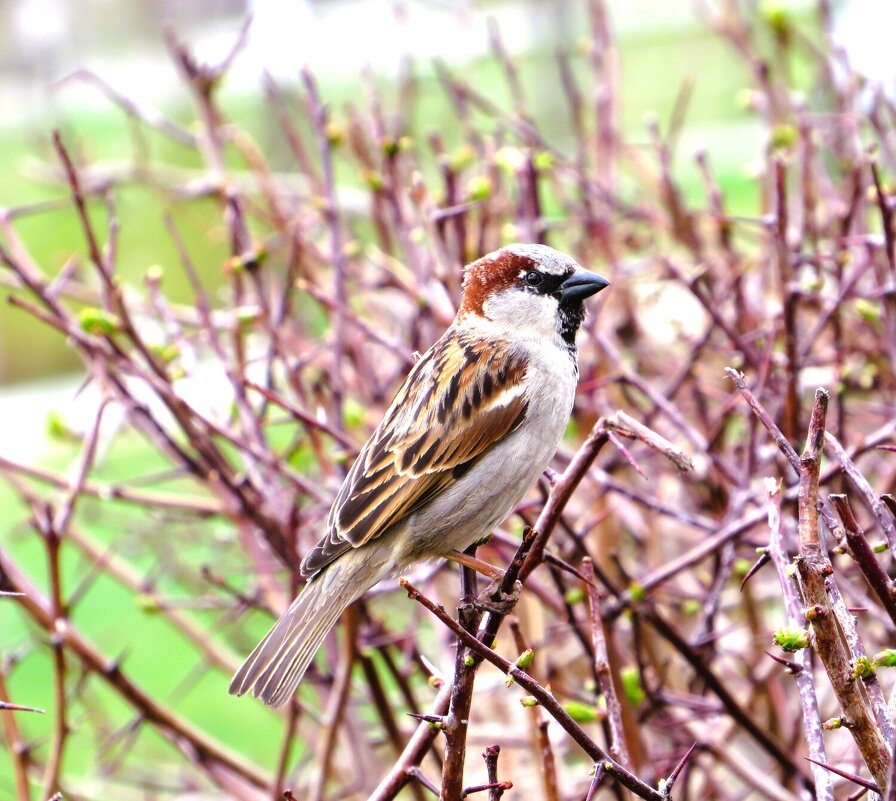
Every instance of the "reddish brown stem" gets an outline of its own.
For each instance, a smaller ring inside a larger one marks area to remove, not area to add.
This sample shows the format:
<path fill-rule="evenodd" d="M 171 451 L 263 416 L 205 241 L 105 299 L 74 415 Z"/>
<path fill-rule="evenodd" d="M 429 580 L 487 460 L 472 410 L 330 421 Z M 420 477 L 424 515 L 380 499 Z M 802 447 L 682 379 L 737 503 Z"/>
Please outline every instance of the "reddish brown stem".
<path fill-rule="evenodd" d="M 814 634 L 814 647 L 824 666 L 848 724 L 848 728 L 877 784 L 885 787 L 889 756 L 882 735 L 859 682 L 853 678 L 849 653 L 843 641 L 825 584 L 826 579 L 833 571 L 820 536 L 818 514 L 818 487 L 820 463 L 824 439 L 828 392 L 818 389 L 813 407 L 806 446 L 801 458 L 798 506 L 799 559 L 797 563 L 805 608 L 814 610 L 811 623 Z"/>

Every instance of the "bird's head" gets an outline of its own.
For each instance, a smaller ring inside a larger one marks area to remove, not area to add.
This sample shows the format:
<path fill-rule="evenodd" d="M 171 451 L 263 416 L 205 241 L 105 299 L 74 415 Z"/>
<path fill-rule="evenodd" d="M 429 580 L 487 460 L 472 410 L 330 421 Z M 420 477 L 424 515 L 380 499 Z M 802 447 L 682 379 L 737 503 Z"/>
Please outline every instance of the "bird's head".
<path fill-rule="evenodd" d="M 584 299 L 610 285 L 606 279 L 581 267 L 574 259 L 548 246 L 536 244 L 513 244 L 488 254 L 467 266 L 463 286 L 463 298 L 458 315 L 459 319 L 481 318 L 508 332 L 559 340 L 569 347 L 573 346 L 576 333 L 584 318 Z"/>

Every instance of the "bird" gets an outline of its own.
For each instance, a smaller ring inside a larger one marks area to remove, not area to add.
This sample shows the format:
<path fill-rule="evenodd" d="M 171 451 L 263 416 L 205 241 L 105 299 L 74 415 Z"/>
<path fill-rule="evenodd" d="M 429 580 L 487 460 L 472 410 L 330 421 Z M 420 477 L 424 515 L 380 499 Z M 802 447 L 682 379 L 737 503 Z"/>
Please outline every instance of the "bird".
<path fill-rule="evenodd" d="M 231 695 L 251 693 L 272 708 L 290 700 L 321 643 L 347 606 L 376 584 L 420 561 L 447 556 L 463 562 L 460 552 L 486 537 L 506 518 L 547 467 L 560 442 L 572 412 L 578 377 L 576 335 L 585 317 L 584 300 L 610 285 L 606 279 L 581 267 L 573 258 L 544 244 L 511 244 L 466 265 L 457 315 L 447 330 L 415 363 L 381 421 L 347 473 L 327 518 L 325 535 L 303 558 L 299 569 L 307 581 L 299 595 L 237 670 L 228 689 Z"/>

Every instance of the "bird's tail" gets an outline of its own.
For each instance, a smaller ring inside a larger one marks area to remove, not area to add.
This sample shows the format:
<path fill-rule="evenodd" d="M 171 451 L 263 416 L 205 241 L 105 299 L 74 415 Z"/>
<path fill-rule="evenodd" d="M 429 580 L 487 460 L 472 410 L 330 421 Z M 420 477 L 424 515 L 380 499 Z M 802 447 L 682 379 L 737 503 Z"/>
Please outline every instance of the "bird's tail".
<path fill-rule="evenodd" d="M 345 608 L 386 575 L 387 566 L 353 550 L 338 559 L 310 581 L 288 609 L 251 653 L 234 675 L 229 687 L 230 694 L 241 695 L 250 692 L 270 707 L 279 707 L 291 698 L 320 645 Z"/>

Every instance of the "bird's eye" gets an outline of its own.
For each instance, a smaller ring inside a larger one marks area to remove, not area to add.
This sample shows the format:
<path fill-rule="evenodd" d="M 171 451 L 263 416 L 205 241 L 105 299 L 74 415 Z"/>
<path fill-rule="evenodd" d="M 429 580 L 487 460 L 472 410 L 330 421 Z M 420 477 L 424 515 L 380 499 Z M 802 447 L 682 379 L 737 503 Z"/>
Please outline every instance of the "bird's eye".
<path fill-rule="evenodd" d="M 530 286 L 534 287 L 540 285 L 543 280 L 543 276 L 538 272 L 533 270 L 526 273 L 525 278 L 526 283 Z"/>

